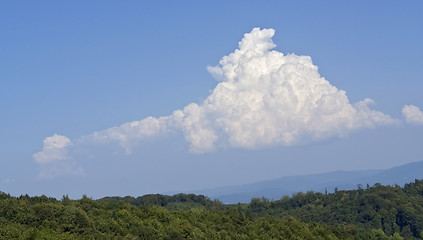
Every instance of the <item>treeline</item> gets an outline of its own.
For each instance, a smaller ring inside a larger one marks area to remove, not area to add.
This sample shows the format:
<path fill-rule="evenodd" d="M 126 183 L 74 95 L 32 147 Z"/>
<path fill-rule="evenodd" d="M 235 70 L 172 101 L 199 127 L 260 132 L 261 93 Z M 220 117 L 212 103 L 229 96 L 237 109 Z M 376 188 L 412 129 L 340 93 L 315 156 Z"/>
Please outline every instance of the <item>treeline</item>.
<path fill-rule="evenodd" d="M 352 224 L 369 229 L 382 229 L 388 236 L 398 232 L 403 237 L 407 239 L 423 239 L 423 180 L 417 180 L 413 183 L 406 184 L 403 188 L 399 186 L 384 186 L 376 183 L 373 187 L 368 186 L 364 190 L 360 185 L 357 190 L 340 191 L 330 194 L 317 193 L 313 192 L 299 193 L 291 197 L 286 196 L 279 200 L 275 201 L 270 201 L 266 199 L 254 198 L 248 206 L 248 211 L 256 217 L 263 216 L 275 216 L 279 217 L 290 216 L 308 223 L 317 223 L 333 225 L 345 225 Z"/>
<path fill-rule="evenodd" d="M 164 207 L 169 210 L 187 210 L 195 208 L 206 209 L 218 208 L 220 209 L 225 205 L 218 200 L 213 201 L 204 195 L 186 194 L 181 193 L 171 196 L 159 194 L 149 194 L 135 198 L 130 196 L 122 197 L 107 197 L 97 200 L 100 202 L 125 202 L 137 206 L 159 206 Z"/>
<path fill-rule="evenodd" d="M 423 225 L 423 181 L 417 181 L 402 188 L 398 186 L 384 186 L 377 184 L 367 189 L 360 189 L 349 191 L 337 191 L 331 194 L 313 193 L 301 193 L 275 201 L 255 198 L 248 204 L 225 205 L 218 201 L 213 201 L 203 195 L 181 194 L 170 196 L 151 194 L 136 198 L 132 197 L 110 197 L 94 200 L 84 196 L 78 200 L 72 200 L 65 196 L 60 200 L 44 196 L 36 197 L 25 196 L 16 197 L 0 192 L 0 239 L 358 239 L 419 239 Z"/>

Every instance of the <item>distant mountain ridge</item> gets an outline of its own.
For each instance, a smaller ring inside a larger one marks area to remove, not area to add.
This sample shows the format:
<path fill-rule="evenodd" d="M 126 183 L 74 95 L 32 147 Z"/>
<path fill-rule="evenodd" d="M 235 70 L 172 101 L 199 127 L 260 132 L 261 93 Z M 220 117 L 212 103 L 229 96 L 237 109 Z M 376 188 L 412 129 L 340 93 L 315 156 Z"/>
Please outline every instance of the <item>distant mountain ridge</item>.
<path fill-rule="evenodd" d="M 208 196 L 213 199 L 218 199 L 227 204 L 242 203 L 248 203 L 253 197 L 263 197 L 276 200 L 285 195 L 291 195 L 297 192 L 305 192 L 309 191 L 322 192 L 333 192 L 335 188 L 342 190 L 356 189 L 360 184 L 365 188 L 368 184 L 371 186 L 377 183 L 385 185 L 395 185 L 393 184 L 403 185 L 416 179 L 423 179 L 423 161 L 419 161 L 399 166 L 384 170 L 350 171 L 335 171 L 326 173 L 294 176 L 287 176 L 275 179 L 248 184 L 222 187 L 192 191 L 191 193 L 198 194 L 202 194 Z"/>

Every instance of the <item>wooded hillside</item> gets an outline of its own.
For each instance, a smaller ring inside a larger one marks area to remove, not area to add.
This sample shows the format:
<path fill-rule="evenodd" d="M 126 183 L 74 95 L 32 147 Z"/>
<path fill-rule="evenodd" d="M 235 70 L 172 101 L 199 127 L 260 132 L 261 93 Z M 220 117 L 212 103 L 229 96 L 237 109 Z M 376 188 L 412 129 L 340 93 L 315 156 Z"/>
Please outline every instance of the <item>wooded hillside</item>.
<path fill-rule="evenodd" d="M 132 197 L 110 197 L 94 200 L 84 196 L 78 200 L 72 200 L 65 196 L 60 200 L 44 196 L 36 197 L 25 196 L 15 197 L 0 192 L 0 239 L 419 239 L 423 230 L 423 181 L 417 181 L 407 184 L 402 188 L 398 186 L 383 186 L 379 184 L 349 191 L 338 191 L 328 194 L 310 192 L 297 194 L 291 197 L 286 196 L 277 201 L 255 198 L 248 204 L 225 205 L 218 201 L 213 201 L 202 195 L 182 194 L 171 196 L 152 194 L 136 198 Z"/>

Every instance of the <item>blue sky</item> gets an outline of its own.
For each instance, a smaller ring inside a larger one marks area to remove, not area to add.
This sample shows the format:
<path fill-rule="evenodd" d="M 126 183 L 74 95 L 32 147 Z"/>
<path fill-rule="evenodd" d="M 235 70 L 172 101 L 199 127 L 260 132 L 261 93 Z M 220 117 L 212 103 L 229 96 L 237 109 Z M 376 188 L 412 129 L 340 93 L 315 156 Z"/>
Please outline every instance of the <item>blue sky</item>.
<path fill-rule="evenodd" d="M 56 2 L 9 1 L 0 3 L 0 111 L 0 190 L 16 195 L 27 193 L 34 195 L 44 194 L 59 197 L 64 194 L 79 198 L 83 193 L 95 197 L 110 195 L 139 195 L 151 192 L 197 189 L 250 182 L 287 175 L 315 173 L 341 169 L 348 170 L 386 168 L 410 162 L 423 160 L 423 127 L 419 124 L 407 124 L 402 113 L 403 106 L 411 104 L 423 109 L 422 55 L 423 29 L 422 3 L 418 1 L 353 1 L 295 1 L 290 2 L 276 1 L 214 1 L 209 3 L 196 1 L 124 1 Z M 186 134 L 179 132 L 146 138 L 133 144 L 130 153 L 117 144 L 79 144 L 79 138 L 126 123 L 152 117 L 168 116 L 191 103 L 202 104 L 219 83 L 207 70 L 207 66 L 217 66 L 221 58 L 235 51 L 243 37 L 255 27 L 274 29 L 275 50 L 281 53 L 310 56 L 320 75 L 338 89 L 345 91 L 350 103 L 355 103 L 369 97 L 376 103 L 370 107 L 400 122 L 396 124 L 377 124 L 369 128 L 358 128 L 340 137 L 336 133 L 318 140 L 314 138 L 290 145 L 278 143 L 251 147 L 236 141 L 209 151 L 193 152 Z M 43 140 L 55 134 L 65 136 L 73 142 L 69 155 L 60 160 L 73 170 L 47 177 L 40 177 L 40 173 L 52 166 L 34 161 L 33 154 L 43 150 Z"/>

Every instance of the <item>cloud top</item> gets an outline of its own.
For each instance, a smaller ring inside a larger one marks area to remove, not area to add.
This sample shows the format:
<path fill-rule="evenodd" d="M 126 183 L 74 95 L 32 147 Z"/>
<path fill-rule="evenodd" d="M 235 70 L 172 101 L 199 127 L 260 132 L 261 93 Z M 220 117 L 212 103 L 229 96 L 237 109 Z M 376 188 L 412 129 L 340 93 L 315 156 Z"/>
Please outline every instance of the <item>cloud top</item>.
<path fill-rule="evenodd" d="M 419 125 L 423 125 L 423 113 L 417 106 L 411 105 L 405 105 L 402 110 L 402 113 L 407 123 Z"/>

